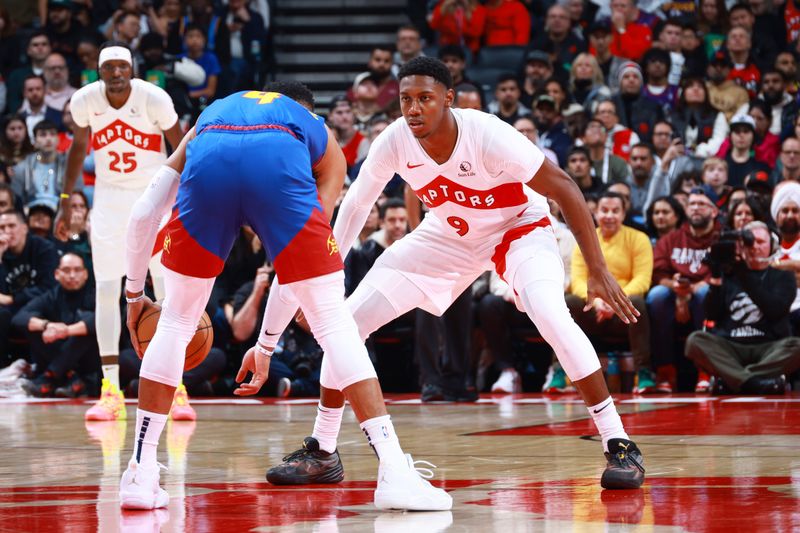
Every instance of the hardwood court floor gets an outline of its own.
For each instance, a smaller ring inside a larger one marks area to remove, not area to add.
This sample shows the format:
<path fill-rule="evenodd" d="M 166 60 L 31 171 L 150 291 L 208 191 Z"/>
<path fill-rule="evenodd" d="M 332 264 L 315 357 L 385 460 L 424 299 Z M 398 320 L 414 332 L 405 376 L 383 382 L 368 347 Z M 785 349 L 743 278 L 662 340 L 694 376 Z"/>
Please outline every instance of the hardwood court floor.
<path fill-rule="evenodd" d="M 485 396 L 476 404 L 425 404 L 408 395 L 391 397 L 389 407 L 405 451 L 438 465 L 434 476 L 455 498 L 452 513 L 390 513 L 377 511 L 371 504 L 378 464 L 348 408 L 339 445 L 347 477 L 340 485 L 284 488 L 269 485 L 264 479 L 265 468 L 296 448 L 312 428 L 316 400 L 270 401 L 231 399 L 194 401 L 199 417 L 198 423 L 169 423 L 162 436 L 159 459 L 168 469 L 161 477 L 171 497 L 168 509 L 155 512 L 120 512 L 117 499 L 117 482 L 131 451 L 135 405 L 128 404 L 128 423 L 83 423 L 87 402 L 0 400 L 0 531 L 127 532 L 289 531 L 422 533 L 432 531 L 478 531 L 512 533 L 527 531 L 715 531 L 800 531 L 800 393 L 776 398 L 710 398 L 706 396 L 616 397 L 626 428 L 645 453 L 648 480 L 641 491 L 601 491 L 598 480 L 605 463 L 599 440 L 581 402 L 574 396 L 545 397 L 541 395 Z"/>

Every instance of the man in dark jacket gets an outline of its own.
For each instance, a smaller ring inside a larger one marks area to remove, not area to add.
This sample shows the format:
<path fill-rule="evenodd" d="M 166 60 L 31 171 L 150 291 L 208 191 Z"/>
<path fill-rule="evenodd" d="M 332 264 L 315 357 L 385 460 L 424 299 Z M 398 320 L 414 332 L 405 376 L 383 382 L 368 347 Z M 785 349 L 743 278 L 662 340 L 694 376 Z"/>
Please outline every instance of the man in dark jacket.
<path fill-rule="evenodd" d="M 714 393 L 781 394 L 785 392 L 786 376 L 800 367 L 800 338 L 790 336 L 789 312 L 796 293 L 796 281 L 793 273 L 769 267 L 769 258 L 774 248 L 770 231 L 766 223 L 755 221 L 744 226 L 754 237 L 752 244 L 722 240 L 711 248 L 708 259 L 711 269 L 708 294 L 705 303 L 706 318 L 716 324 L 712 332 L 693 332 L 686 342 L 686 356 L 694 361 L 698 367 L 715 376 Z M 741 250 L 743 260 L 734 262 L 737 250 Z"/>
<path fill-rule="evenodd" d="M 641 68 L 635 62 L 627 62 L 620 67 L 619 74 L 620 91 L 613 99 L 616 106 L 620 122 L 638 134 L 641 140 L 651 142 L 653 128 L 656 122 L 664 118 L 662 107 L 642 95 L 643 79 Z"/>
<path fill-rule="evenodd" d="M 29 301 L 13 318 L 12 325 L 16 330 L 26 332 L 30 345 L 31 358 L 39 374 L 34 380 L 26 382 L 22 387 L 30 394 L 37 397 L 61 396 L 76 397 L 85 394 L 86 386 L 80 374 L 90 371 L 100 358 L 94 330 L 94 291 L 90 286 L 87 290 L 88 272 L 81 257 L 73 253 L 67 253 L 61 257 L 54 275 L 57 285 Z"/>
<path fill-rule="evenodd" d="M 13 211 L 0 214 L 0 355 L 4 356 L 7 352 L 9 333 L 12 317 L 28 302 L 56 285 L 53 274 L 58 262 L 58 256 L 54 246 L 47 240 L 28 234 L 28 227 L 22 212 Z"/>

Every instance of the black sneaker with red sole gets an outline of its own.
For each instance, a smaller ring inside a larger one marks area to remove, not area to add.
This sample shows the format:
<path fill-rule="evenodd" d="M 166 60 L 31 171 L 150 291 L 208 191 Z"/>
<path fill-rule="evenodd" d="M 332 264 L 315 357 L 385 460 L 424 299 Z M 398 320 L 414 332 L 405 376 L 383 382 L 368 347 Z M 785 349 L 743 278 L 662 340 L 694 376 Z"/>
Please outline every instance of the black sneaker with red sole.
<path fill-rule="evenodd" d="M 344 478 L 343 465 L 337 450 L 331 453 L 319 449 L 319 443 L 314 437 L 305 437 L 302 448 L 284 457 L 281 464 L 269 469 L 266 474 L 267 481 L 276 485 L 333 484 L 341 482 Z"/>

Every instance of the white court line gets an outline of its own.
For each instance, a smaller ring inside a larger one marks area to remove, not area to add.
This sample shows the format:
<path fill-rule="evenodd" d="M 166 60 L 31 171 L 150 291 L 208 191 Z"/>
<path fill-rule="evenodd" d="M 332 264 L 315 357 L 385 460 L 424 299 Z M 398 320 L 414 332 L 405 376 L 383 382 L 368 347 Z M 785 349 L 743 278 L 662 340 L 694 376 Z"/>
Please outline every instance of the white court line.
<path fill-rule="evenodd" d="M 646 404 L 650 403 L 659 404 L 676 404 L 685 403 L 689 404 L 696 403 L 703 403 L 717 401 L 719 398 L 709 397 L 700 397 L 698 398 L 635 398 L 618 401 L 622 404 Z"/>
<path fill-rule="evenodd" d="M 800 403 L 800 398 L 758 397 L 735 397 L 737 398 L 722 399 L 721 401 L 725 403 Z"/>

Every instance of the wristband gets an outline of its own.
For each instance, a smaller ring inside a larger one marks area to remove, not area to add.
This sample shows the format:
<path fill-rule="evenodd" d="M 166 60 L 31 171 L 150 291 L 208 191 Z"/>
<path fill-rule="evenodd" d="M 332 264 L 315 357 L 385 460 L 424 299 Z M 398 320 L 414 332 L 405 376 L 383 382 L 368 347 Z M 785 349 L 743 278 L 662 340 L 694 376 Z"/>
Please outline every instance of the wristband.
<path fill-rule="evenodd" d="M 144 298 L 144 293 L 141 294 L 135 297 L 127 297 L 126 295 L 126 302 L 129 304 L 138 302 L 143 300 Z"/>
<path fill-rule="evenodd" d="M 70 194 L 64 193 L 63 192 L 59 195 L 60 199 L 70 199 Z"/>
<path fill-rule="evenodd" d="M 261 354 L 271 358 L 273 354 L 269 351 L 259 343 L 257 342 L 255 346 L 255 349 Z"/>

